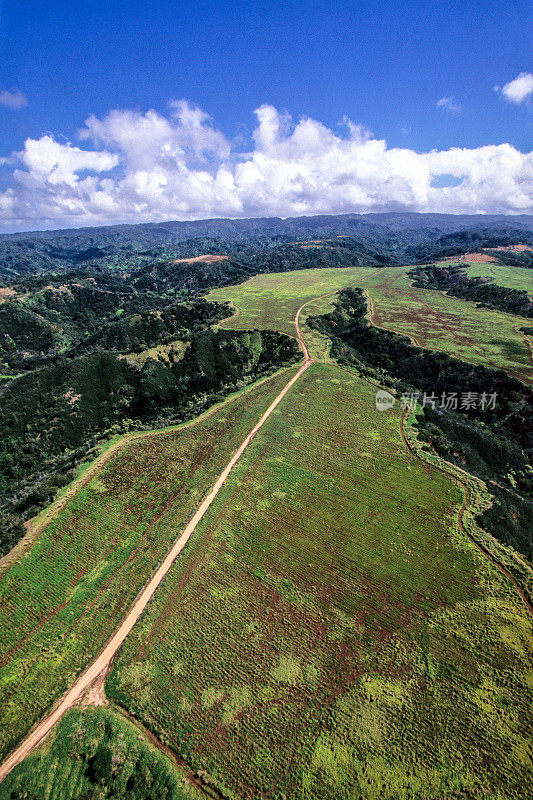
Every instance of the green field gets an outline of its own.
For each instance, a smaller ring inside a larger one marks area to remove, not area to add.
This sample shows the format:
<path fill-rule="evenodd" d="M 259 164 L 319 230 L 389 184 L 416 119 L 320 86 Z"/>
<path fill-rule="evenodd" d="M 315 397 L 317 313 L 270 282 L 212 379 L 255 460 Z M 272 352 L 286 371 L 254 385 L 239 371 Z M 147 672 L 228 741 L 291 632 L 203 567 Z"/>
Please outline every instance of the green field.
<path fill-rule="evenodd" d="M 314 297 L 352 285 L 367 289 L 374 306 L 372 322 L 380 327 L 410 336 L 421 347 L 442 351 L 463 360 L 502 369 L 526 382 L 533 382 L 533 361 L 525 337 L 517 330 L 528 322 L 522 318 L 501 312 L 477 308 L 474 303 L 445 295 L 440 292 L 412 287 L 407 267 L 374 269 L 369 268 L 309 270 L 259 275 L 238 286 L 218 289 L 208 294 L 208 299 L 231 302 L 236 308 L 238 314 L 222 322 L 223 327 L 239 330 L 253 328 L 276 330 L 295 336 L 294 316 L 301 305 Z M 319 336 L 305 326 L 305 317 L 327 313 L 336 299 L 333 295 L 306 307 L 302 315 L 302 328 L 312 356 L 321 358 L 327 349 Z"/>
<path fill-rule="evenodd" d="M 108 684 L 109 695 L 136 715 L 195 768 L 206 770 L 227 797 L 347 798 L 452 797 L 451 790 L 489 786 L 492 797 L 514 797 L 511 782 L 527 780 L 527 759 L 522 731 L 531 723 L 525 670 L 532 662 L 527 647 L 532 624 L 501 582 L 453 527 L 461 494 L 451 479 L 409 454 L 399 434 L 399 411 L 375 412 L 375 387 L 333 365 L 315 364 L 301 378 L 251 444 L 197 530 L 190 560 L 176 562 L 151 606 L 119 654 Z M 508 752 L 501 733 L 511 733 L 522 749 Z M 482 723 L 489 718 L 499 722 L 488 731 Z M 488 579 L 497 597 L 489 597 Z"/>
<path fill-rule="evenodd" d="M 511 375 L 529 383 L 533 382 L 533 363 L 530 351 L 523 335 L 518 330 L 528 323 L 524 318 L 505 313 L 477 307 L 474 303 L 450 296 L 434 290 L 412 287 L 406 269 L 402 272 L 383 270 L 383 276 L 369 285 L 368 293 L 373 303 L 372 323 L 380 327 L 410 336 L 418 346 L 445 352 L 457 358 L 476 364 L 481 364 L 504 370 Z"/>
<path fill-rule="evenodd" d="M 469 277 L 487 277 L 492 278 L 493 282 L 497 285 L 522 291 L 526 291 L 533 296 L 533 271 L 532 269 L 487 263 L 473 263 L 464 266 L 466 272 Z"/>
<path fill-rule="evenodd" d="M 111 709 L 87 707 L 83 709 L 73 709 L 66 715 L 51 738 L 12 772 L 0 786 L 0 800 L 82 800 L 103 800 L 110 797 L 116 800 L 200 800 L 204 795 L 189 782 L 183 782 L 183 772 L 177 768 L 172 759 L 148 742 L 135 725 Z"/>
<path fill-rule="evenodd" d="M 258 275 L 238 286 L 225 287 L 214 290 L 207 295 L 208 300 L 231 303 L 238 310 L 236 315 L 223 321 L 220 326 L 230 329 L 245 330 L 253 328 L 275 330 L 295 336 L 294 318 L 298 309 L 301 305 L 322 295 L 336 291 L 355 282 L 360 283 L 375 274 L 375 270 L 364 268 L 333 269 L 301 270 L 284 273 L 275 273 Z"/>
<path fill-rule="evenodd" d="M 128 444 L 112 456 L 96 476 L 83 486 L 55 519 L 48 524 L 28 554 L 0 577 L 0 752 L 3 756 L 72 682 L 76 673 L 97 653 L 192 514 L 239 444 L 293 372 L 285 371 L 214 409 L 194 424 L 145 436 Z"/>
<path fill-rule="evenodd" d="M 457 522 L 464 494 L 451 476 L 415 456 L 406 446 L 400 431 L 400 410 L 375 411 L 375 385 L 328 361 L 328 342 L 305 325 L 306 316 L 327 312 L 335 295 L 309 303 L 302 314 L 302 331 L 316 362 L 299 379 L 249 445 L 119 653 L 107 681 L 107 696 L 146 726 L 228 800 L 454 800 L 519 800 L 533 790 L 530 730 L 533 725 L 533 659 L 531 619 L 512 587 L 469 541 Z M 239 444 L 293 373 L 289 369 L 222 404 L 196 423 L 133 440 L 109 460 L 44 530 L 29 553 L 0 578 L 0 744 L 4 755 L 98 651 Z M 527 376 L 527 351 L 510 315 L 476 309 L 474 304 L 411 286 L 406 267 L 381 269 L 311 270 L 258 276 L 241 285 L 212 291 L 209 299 L 231 301 L 239 313 L 222 324 L 229 329 L 263 328 L 295 335 L 294 316 L 302 304 L 351 284 L 368 289 L 373 323 L 408 334 L 421 345 Z M 104 733 L 112 743 L 120 736 L 112 710 L 86 711 L 90 735 L 84 739 L 81 711 L 66 716 L 54 741 L 12 773 L 19 785 L 30 774 L 36 795 L 51 800 L 78 800 L 87 773 L 68 760 L 94 756 Z M 64 775 L 68 791 L 61 795 L 53 775 Z M 42 794 L 43 776 L 56 793 Z"/>
<path fill-rule="evenodd" d="M 364 286 L 371 282 L 374 276 L 380 274 L 380 270 L 365 268 L 332 268 L 316 270 L 300 270 L 283 273 L 274 273 L 255 276 L 239 286 L 225 287 L 213 290 L 206 299 L 221 302 L 228 302 L 236 308 L 236 314 L 222 322 L 219 326 L 230 329 L 245 330 L 256 328 L 263 330 L 276 330 L 292 336 L 296 335 L 294 320 L 298 310 L 304 303 L 310 303 L 302 312 L 300 319 L 300 325 L 305 336 L 306 342 L 312 356 L 319 357 L 325 354 L 324 343 L 320 336 L 305 325 L 306 317 L 327 313 L 335 301 L 334 292 L 351 285 Z M 332 296 L 311 302 L 315 298 L 326 294 Z"/>
<path fill-rule="evenodd" d="M 441 261 L 435 262 L 435 266 L 448 268 L 452 265 L 457 264 L 470 277 L 486 277 L 491 278 L 493 283 L 497 285 L 522 291 L 527 291 L 531 296 L 533 293 L 533 270 L 526 268 L 502 265 L 494 262 L 458 261 L 451 260 L 445 261 Z"/>

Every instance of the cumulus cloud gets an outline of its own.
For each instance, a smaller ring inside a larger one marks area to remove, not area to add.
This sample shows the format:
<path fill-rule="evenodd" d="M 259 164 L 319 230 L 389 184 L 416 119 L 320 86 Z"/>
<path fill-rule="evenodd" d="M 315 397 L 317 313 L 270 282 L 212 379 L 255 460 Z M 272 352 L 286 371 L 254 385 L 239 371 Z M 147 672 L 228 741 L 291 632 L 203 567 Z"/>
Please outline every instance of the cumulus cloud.
<path fill-rule="evenodd" d="M 458 113 L 462 107 L 454 100 L 456 99 L 452 96 L 446 96 L 439 99 L 436 104 L 436 107 L 453 113 Z"/>
<path fill-rule="evenodd" d="M 520 104 L 524 102 L 533 95 L 533 73 L 524 71 L 511 81 L 507 83 L 501 88 L 496 85 L 495 90 L 501 92 L 510 103 Z"/>
<path fill-rule="evenodd" d="M 11 92 L 3 89 L 0 93 L 0 105 L 12 109 L 19 110 L 27 105 L 27 99 L 25 95 L 18 90 Z"/>
<path fill-rule="evenodd" d="M 227 139 L 204 111 L 183 101 L 169 103 L 168 114 L 115 109 L 101 119 L 91 115 L 78 135 L 84 147 L 55 140 L 51 135 L 26 140 L 23 150 L 9 157 L 13 168 L 11 184 L 0 196 L 0 224 L 6 229 L 164 220 L 269 215 L 282 216 L 396 210 L 461 213 L 525 213 L 532 210 L 533 158 L 508 144 L 421 153 L 405 148 L 394 148 L 346 118 L 339 130 L 332 130 L 314 119 L 304 118 L 295 123 L 289 115 L 265 104 L 255 111 L 257 123 L 247 152 Z"/>

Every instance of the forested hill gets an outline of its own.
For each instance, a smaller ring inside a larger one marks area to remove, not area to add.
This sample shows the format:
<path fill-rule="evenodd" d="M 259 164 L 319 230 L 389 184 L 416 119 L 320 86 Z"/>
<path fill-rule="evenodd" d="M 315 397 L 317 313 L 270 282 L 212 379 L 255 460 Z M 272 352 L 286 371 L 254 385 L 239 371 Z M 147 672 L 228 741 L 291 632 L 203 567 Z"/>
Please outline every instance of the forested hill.
<path fill-rule="evenodd" d="M 499 246 L 515 242 L 532 243 L 533 217 L 525 215 L 454 215 L 399 213 L 361 215 L 355 214 L 290 218 L 218 219 L 183 222 L 168 222 L 0 235 L 0 277 L 47 270 L 65 270 L 80 266 L 100 267 L 121 269 L 142 266 L 157 260 L 194 256 L 206 253 L 247 253 L 250 249 L 265 250 L 285 243 L 334 237 L 350 237 L 367 251 L 392 259 L 394 263 L 420 263 L 422 259 L 456 254 L 474 246 Z"/>

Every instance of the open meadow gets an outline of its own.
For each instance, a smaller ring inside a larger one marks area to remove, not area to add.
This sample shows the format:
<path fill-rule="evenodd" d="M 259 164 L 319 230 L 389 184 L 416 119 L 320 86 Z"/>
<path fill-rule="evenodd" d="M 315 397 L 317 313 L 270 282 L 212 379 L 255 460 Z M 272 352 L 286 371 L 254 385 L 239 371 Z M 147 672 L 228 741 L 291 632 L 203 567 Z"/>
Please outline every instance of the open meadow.
<path fill-rule="evenodd" d="M 220 327 L 241 330 L 253 328 L 278 331 L 296 337 L 294 320 L 297 311 L 303 304 L 308 304 L 302 311 L 299 321 L 312 356 L 320 358 L 327 354 L 325 345 L 317 333 L 305 325 L 306 317 L 327 313 L 334 305 L 336 291 L 351 285 L 365 286 L 380 274 L 381 269 L 361 268 L 334 268 L 304 270 L 256 275 L 239 286 L 222 287 L 210 292 L 206 299 L 221 302 L 229 302 L 236 310 L 235 315 L 222 321 Z"/>
<path fill-rule="evenodd" d="M 332 268 L 316 270 L 299 270 L 283 273 L 271 273 L 254 276 L 241 285 L 218 288 L 208 294 L 206 299 L 219 302 L 228 302 L 236 308 L 236 314 L 222 321 L 219 326 L 230 329 L 245 330 L 254 328 L 279 331 L 293 336 L 297 335 L 294 324 L 295 314 L 301 305 L 318 297 L 338 290 L 352 284 L 363 282 L 375 274 L 376 270 L 365 268 Z"/>
<path fill-rule="evenodd" d="M 519 329 L 527 325 L 527 319 L 507 313 L 478 307 L 475 303 L 460 299 L 435 290 L 413 287 L 404 267 L 402 272 L 385 270 L 374 282 L 366 284 L 371 302 L 370 319 L 376 326 L 409 336 L 418 346 L 443 352 L 465 361 L 501 369 L 527 383 L 533 382 L 533 359 L 528 345 Z"/>
<path fill-rule="evenodd" d="M 465 266 L 465 271 L 469 277 L 490 277 L 496 285 L 523 291 L 527 291 L 530 296 L 533 295 L 533 270 L 526 268 L 500 265 L 495 263 L 480 263 L 474 262 Z"/>
<path fill-rule="evenodd" d="M 488 252 L 478 252 L 461 254 L 456 257 L 450 257 L 443 261 L 436 262 L 436 266 L 449 266 L 454 263 L 459 264 L 469 277 L 490 277 L 495 284 L 500 286 L 527 292 L 533 296 L 533 272 L 530 268 L 504 264 L 500 264 L 496 255 L 498 251 L 521 254 L 525 251 L 532 251 L 531 246 L 520 244 L 518 245 L 504 246 L 488 249 Z"/>
<path fill-rule="evenodd" d="M 483 364 L 507 371 L 511 375 L 529 383 L 533 381 L 533 359 L 525 336 L 518 329 L 528 324 L 527 320 L 507 313 L 477 308 L 476 304 L 432 290 L 413 287 L 408 275 L 409 267 L 304 270 L 255 276 L 239 286 L 218 288 L 208 295 L 208 299 L 229 302 L 237 308 L 236 315 L 223 321 L 221 327 L 240 330 L 254 328 L 276 330 L 295 336 L 294 317 L 300 305 L 313 298 L 351 285 L 366 289 L 371 302 L 370 319 L 377 326 L 409 336 L 419 346 L 442 351 L 460 359 L 476 364 Z M 327 313 L 335 301 L 335 296 L 331 295 L 307 306 L 302 313 L 301 322 L 313 356 L 322 357 L 327 349 L 316 333 L 305 327 L 305 317 Z"/>
<path fill-rule="evenodd" d="M 418 797 L 441 798 L 485 786 L 491 797 L 517 797 L 515 784 L 528 780 L 525 731 L 530 722 L 527 678 L 531 623 L 512 591 L 467 541 L 455 522 L 462 495 L 452 478 L 420 461 L 405 447 L 399 430 L 400 410 L 375 411 L 375 386 L 332 364 L 315 364 L 301 377 L 245 453 L 195 533 L 190 559 L 176 562 L 149 609 L 120 652 L 107 684 L 108 696 L 127 709 L 198 770 L 206 771 L 224 797 L 333 799 Z M 518 747 L 509 753 L 501 735 L 512 735 Z M 497 719 L 497 725 L 487 729 L 487 719 Z"/>
<path fill-rule="evenodd" d="M 52 521 L 44 529 L 32 549 L 0 577 L 0 754 L 5 755 L 72 682 L 75 675 L 95 655 L 121 620 L 127 609 L 183 528 L 238 445 L 293 373 L 285 370 L 213 409 L 195 423 L 136 438 L 114 453 L 96 475 L 90 478 Z"/>
<path fill-rule="evenodd" d="M 499 264 L 494 257 L 484 254 L 468 254 L 468 259 L 465 255 L 455 258 L 451 257 L 443 261 L 436 261 L 434 266 L 449 268 L 452 265 L 458 265 L 465 272 L 468 277 L 483 277 L 490 278 L 495 285 L 527 292 L 533 296 L 533 270 L 523 267 Z"/>

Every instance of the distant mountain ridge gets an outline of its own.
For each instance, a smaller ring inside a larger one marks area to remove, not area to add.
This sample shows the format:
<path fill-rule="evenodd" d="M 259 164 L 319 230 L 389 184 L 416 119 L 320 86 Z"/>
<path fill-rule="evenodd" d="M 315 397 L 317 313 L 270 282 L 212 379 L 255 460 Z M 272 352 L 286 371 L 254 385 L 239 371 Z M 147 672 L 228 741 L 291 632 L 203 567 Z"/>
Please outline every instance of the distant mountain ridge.
<path fill-rule="evenodd" d="M 284 218 L 278 217 L 266 217 L 231 219 L 227 218 L 213 218 L 191 221 L 174 221 L 121 224 L 103 226 L 32 231 L 0 234 L 0 241 L 30 238 L 48 239 L 103 235 L 107 236 L 136 230 L 161 236 L 182 234 L 183 239 L 206 235 L 232 238 L 270 233 L 284 234 L 323 231 L 325 235 L 332 234 L 339 228 L 348 235 L 359 233 L 372 227 L 386 228 L 390 231 L 401 231 L 423 228 L 434 228 L 446 232 L 476 227 L 490 227 L 496 225 L 533 231 L 533 215 L 464 215 L 408 212 L 384 212 L 380 213 L 305 216 Z"/>
<path fill-rule="evenodd" d="M 45 271 L 78 268 L 131 270 L 157 262 L 206 254 L 244 255 L 246 262 L 251 251 L 264 251 L 285 245 L 330 238 L 329 246 L 359 245 L 364 252 L 375 254 L 375 263 L 420 263 L 421 259 L 455 254 L 486 246 L 496 246 L 516 243 L 533 244 L 533 216 L 420 214 L 416 213 L 396 212 L 390 213 L 327 215 L 287 218 L 212 219 L 184 222 L 180 221 L 8 234 L 0 235 L 0 276 L 7 277 Z"/>

